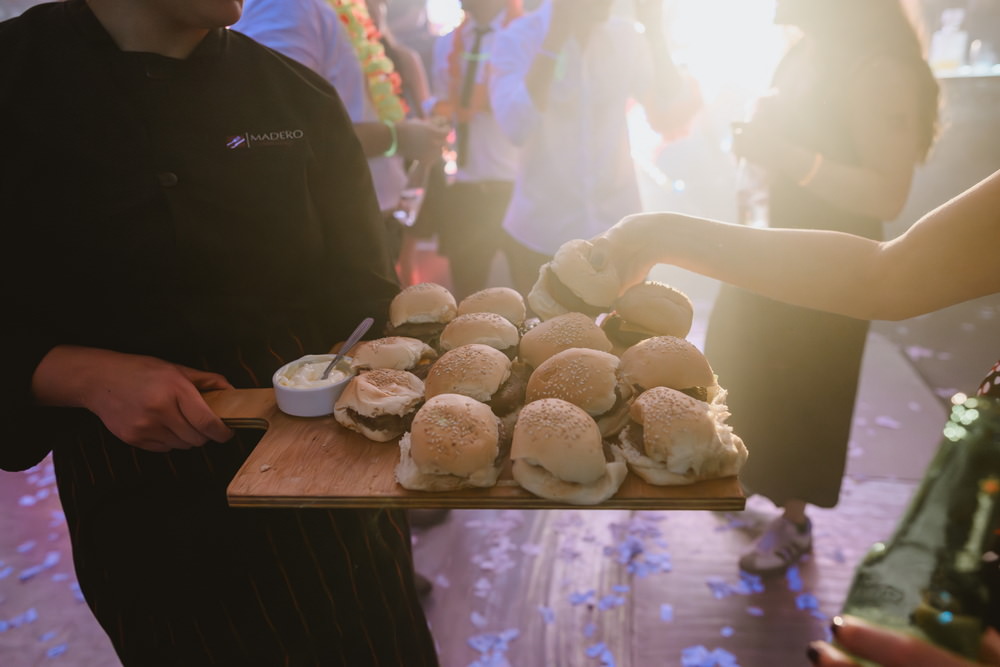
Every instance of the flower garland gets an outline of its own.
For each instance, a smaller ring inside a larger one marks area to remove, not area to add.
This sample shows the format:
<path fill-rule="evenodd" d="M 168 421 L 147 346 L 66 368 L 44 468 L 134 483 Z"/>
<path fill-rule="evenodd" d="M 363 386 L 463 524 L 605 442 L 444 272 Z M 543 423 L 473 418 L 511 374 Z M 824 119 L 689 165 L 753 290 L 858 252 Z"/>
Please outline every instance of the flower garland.
<path fill-rule="evenodd" d="M 409 109 L 401 97 L 402 82 L 381 42 L 381 35 L 370 16 L 364 0 L 328 0 L 346 27 L 367 82 L 369 94 L 379 119 L 383 121 L 398 122 L 404 119 Z"/>

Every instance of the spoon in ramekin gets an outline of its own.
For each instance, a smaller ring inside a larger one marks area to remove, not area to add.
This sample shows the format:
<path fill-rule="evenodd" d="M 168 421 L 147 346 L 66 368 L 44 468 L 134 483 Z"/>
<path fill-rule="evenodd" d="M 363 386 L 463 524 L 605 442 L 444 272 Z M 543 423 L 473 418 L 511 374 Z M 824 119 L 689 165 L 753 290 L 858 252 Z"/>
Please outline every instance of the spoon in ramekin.
<path fill-rule="evenodd" d="M 326 380 L 332 370 L 344 357 L 362 337 L 368 330 L 374 322 L 373 318 L 367 317 L 361 322 L 341 347 L 338 353 L 325 369 L 321 376 L 321 380 Z"/>

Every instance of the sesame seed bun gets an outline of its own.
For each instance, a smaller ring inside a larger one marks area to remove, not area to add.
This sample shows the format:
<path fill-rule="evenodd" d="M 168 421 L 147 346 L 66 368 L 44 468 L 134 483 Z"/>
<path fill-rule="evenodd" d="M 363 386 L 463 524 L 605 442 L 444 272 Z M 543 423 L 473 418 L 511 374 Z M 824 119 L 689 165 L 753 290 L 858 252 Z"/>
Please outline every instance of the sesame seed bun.
<path fill-rule="evenodd" d="M 566 312 L 581 312 L 592 315 L 608 311 L 621 289 L 621 282 L 613 263 L 609 263 L 605 268 L 598 270 L 589 261 L 594 246 L 587 240 L 575 239 L 562 244 L 553 257 L 540 271 L 538 280 L 529 294 L 528 301 L 534 311 L 544 319 Z"/>
<path fill-rule="evenodd" d="M 535 368 L 547 359 L 558 352 L 575 347 L 595 349 L 605 352 L 611 352 L 612 344 L 604 333 L 591 317 L 576 312 L 557 316 L 540 323 L 522 335 L 519 351 L 520 358 L 526 363 Z"/>
<path fill-rule="evenodd" d="M 602 502 L 616 493 L 628 472 L 623 460 L 606 461 L 599 429 L 593 419 L 579 407 L 561 399 L 547 398 L 526 404 L 521 411 L 515 426 L 511 453 L 513 477 L 523 488 L 540 497 L 576 505 L 590 505 Z"/>
<path fill-rule="evenodd" d="M 643 340 L 624 351 L 621 356 L 620 372 L 624 380 L 634 386 L 639 392 L 658 386 L 663 386 L 678 390 L 686 390 L 697 387 L 707 388 L 708 394 L 704 397 L 710 399 L 717 386 L 716 376 L 704 354 L 694 345 L 685 339 L 672 336 L 657 336 Z"/>
<path fill-rule="evenodd" d="M 359 343 L 352 351 L 351 355 L 352 359 L 351 365 L 354 370 L 366 370 L 380 368 L 387 368 L 401 370 L 410 370 L 425 362 L 432 360 L 437 357 L 437 353 L 428 345 L 419 339 L 399 336 L 390 336 Z"/>
<path fill-rule="evenodd" d="M 510 351 L 509 357 L 516 351 L 520 336 L 517 327 L 507 319 L 499 314 L 486 312 L 477 312 L 458 316 L 446 325 L 440 336 L 440 347 L 446 351 L 468 344 L 478 343 L 492 347 L 506 353 Z"/>
<path fill-rule="evenodd" d="M 622 348 L 626 348 L 652 336 L 667 335 L 682 338 L 686 337 L 690 331 L 693 320 L 693 304 L 686 294 L 665 284 L 653 281 L 646 281 L 632 286 L 616 299 L 612 313 L 602 323 L 602 327 L 613 342 Z"/>
<path fill-rule="evenodd" d="M 581 408 L 597 421 L 602 435 L 606 437 L 616 434 L 624 425 L 628 418 L 628 399 L 632 394 L 631 386 L 620 379 L 618 374 L 619 358 L 610 353 L 586 348 L 571 348 L 557 353 L 543 362 L 533 372 L 527 384 L 526 401 L 530 402 L 545 398 L 558 398 L 569 402 Z"/>
<path fill-rule="evenodd" d="M 444 353 L 432 366 L 425 381 L 425 393 L 427 398 L 446 393 L 462 394 L 483 402 L 489 401 L 511 374 L 511 361 L 505 354 L 490 346 L 479 344 L 470 344 L 455 348 Z"/>
<path fill-rule="evenodd" d="M 458 304 L 457 314 L 462 315 L 479 312 L 487 312 L 501 315 L 517 327 L 521 326 L 526 318 L 526 308 L 524 298 L 516 290 L 506 287 L 490 287 L 469 295 Z"/>
<path fill-rule="evenodd" d="M 435 283 L 425 282 L 406 287 L 395 296 L 390 304 L 389 313 L 390 324 L 394 327 L 398 327 L 406 323 L 447 323 L 456 316 L 457 305 L 453 296 L 447 288 Z"/>
<path fill-rule="evenodd" d="M 405 489 L 429 491 L 443 491 L 468 487 L 489 487 L 495 485 L 501 466 L 499 440 L 499 422 L 488 406 L 469 397 L 456 394 L 441 394 L 428 400 L 415 415 L 410 431 L 400 439 L 400 461 L 396 469 L 396 479 Z"/>
<path fill-rule="evenodd" d="M 363 372 L 351 379 L 334 406 L 334 418 L 344 427 L 357 432 L 374 441 L 385 442 L 397 437 L 407 429 L 408 422 L 423 400 L 424 383 L 410 372 L 393 369 L 376 369 Z"/>

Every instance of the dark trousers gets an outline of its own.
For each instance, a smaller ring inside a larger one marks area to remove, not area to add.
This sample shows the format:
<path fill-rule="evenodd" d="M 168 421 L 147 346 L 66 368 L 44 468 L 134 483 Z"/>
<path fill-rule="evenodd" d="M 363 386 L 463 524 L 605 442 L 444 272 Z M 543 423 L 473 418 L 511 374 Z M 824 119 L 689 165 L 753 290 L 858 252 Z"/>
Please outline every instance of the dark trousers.
<path fill-rule="evenodd" d="M 513 189 L 513 183 L 505 181 L 485 181 L 473 183 L 458 182 L 448 186 L 446 195 L 447 209 L 438 230 L 438 245 L 440 253 L 448 258 L 454 294 L 458 300 L 486 287 L 492 262 L 496 254 L 503 246 L 505 235 L 501 226 Z"/>
<path fill-rule="evenodd" d="M 539 272 L 542 266 L 553 258 L 549 255 L 537 252 L 526 247 L 505 233 L 505 238 L 503 246 L 514 288 L 526 297 L 530 292 L 538 278 Z"/>

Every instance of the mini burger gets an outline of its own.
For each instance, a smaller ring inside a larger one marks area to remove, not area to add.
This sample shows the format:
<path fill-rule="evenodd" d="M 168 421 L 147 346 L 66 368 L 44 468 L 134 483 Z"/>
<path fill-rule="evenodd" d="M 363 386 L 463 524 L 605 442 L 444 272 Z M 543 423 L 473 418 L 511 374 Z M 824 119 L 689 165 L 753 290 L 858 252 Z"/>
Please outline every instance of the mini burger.
<path fill-rule="evenodd" d="M 490 287 L 474 293 L 463 299 L 458 305 L 457 314 L 462 315 L 480 312 L 494 313 L 502 316 L 517 327 L 521 327 L 526 320 L 526 306 L 523 298 L 520 293 L 513 289 L 506 287 Z"/>
<path fill-rule="evenodd" d="M 458 316 L 446 325 L 440 336 L 439 345 L 444 352 L 468 344 L 483 344 L 494 348 L 502 352 L 510 359 L 514 359 L 517 355 L 520 334 L 516 326 L 499 314 L 483 312 L 476 312 Z"/>
<path fill-rule="evenodd" d="M 558 315 L 573 312 L 583 313 L 592 317 L 609 311 L 621 288 L 620 279 L 613 264 L 609 262 L 606 268 L 598 270 L 589 261 L 594 246 L 587 240 L 571 240 L 562 245 L 551 260 L 541 267 L 538 278 L 528 296 L 528 303 L 534 312 L 544 321 Z"/>
<path fill-rule="evenodd" d="M 425 394 L 428 399 L 440 394 L 450 393 L 466 395 L 488 405 L 499 418 L 512 428 L 512 418 L 523 404 L 526 386 L 531 371 L 524 364 L 511 361 L 506 355 L 492 347 L 480 344 L 469 344 L 452 349 L 442 355 L 431 368 L 425 382 Z"/>
<path fill-rule="evenodd" d="M 396 295 L 390 303 L 387 335 L 417 338 L 436 349 L 439 336 L 445 325 L 453 319 L 457 312 L 457 305 L 453 295 L 444 287 L 435 283 L 425 282 L 406 287 Z"/>
<path fill-rule="evenodd" d="M 613 310 L 601 323 L 602 328 L 618 349 L 625 349 L 647 338 L 664 335 L 685 338 L 690 331 L 693 319 L 693 304 L 686 294 L 663 283 L 648 281 L 631 287 L 615 300 Z"/>
<path fill-rule="evenodd" d="M 598 426 L 586 412 L 569 402 L 554 398 L 546 398 L 524 405 L 515 426 L 511 453 L 513 478 L 524 488 L 539 497 L 575 505 L 592 505 L 600 503 L 614 495 L 626 477 L 627 467 L 620 454 L 614 454 L 612 462 L 607 460 Z"/>
<path fill-rule="evenodd" d="M 632 396 L 632 387 L 620 378 L 618 373 L 619 359 L 611 353 L 583 348 L 571 348 L 553 355 L 534 370 L 529 379 L 525 398 L 528 403 L 545 398 L 558 398 L 569 402 L 581 408 L 596 421 L 602 436 L 609 437 L 616 435 L 628 420 L 629 400 Z"/>
<path fill-rule="evenodd" d="M 440 394 L 428 400 L 415 415 L 411 428 L 399 441 L 400 460 L 396 468 L 396 479 L 405 489 L 425 491 L 445 491 L 470 487 L 490 487 L 495 485 L 506 458 L 501 452 L 498 420 L 488 406 L 469 397 L 457 394 Z"/>
<path fill-rule="evenodd" d="M 737 475 L 747 458 L 748 452 L 742 440 L 725 421 L 730 414 L 723 402 L 707 403 L 666 387 L 656 387 L 643 393 L 634 401 L 630 410 L 630 421 L 619 436 L 619 445 L 613 445 L 626 459 L 630 468 L 643 479 L 654 485 L 682 485 L 702 480 Z"/>
<path fill-rule="evenodd" d="M 593 319 L 581 313 L 575 312 L 556 316 L 540 323 L 525 333 L 521 338 L 519 354 L 521 360 L 534 368 L 556 353 L 571 348 L 587 348 L 607 352 L 612 351 L 612 345 L 605 334 Z"/>
<path fill-rule="evenodd" d="M 704 401 L 714 401 L 720 392 L 716 377 L 707 359 L 697 347 L 685 339 L 672 336 L 658 336 L 643 340 L 624 351 L 621 356 L 620 373 L 624 380 L 634 387 L 636 395 L 654 387 L 662 386 L 678 390 Z"/>
<path fill-rule="evenodd" d="M 393 369 L 375 369 L 358 374 L 352 379 L 336 402 L 333 416 L 342 426 L 359 433 L 374 441 L 385 442 L 397 437 L 406 431 L 414 414 L 423 400 L 424 383 L 410 372 Z"/>
<path fill-rule="evenodd" d="M 361 371 L 384 368 L 409 371 L 418 377 L 425 377 L 429 366 L 438 356 L 435 350 L 419 339 L 399 336 L 390 336 L 360 343 L 352 350 L 351 368 L 357 371 Z"/>

